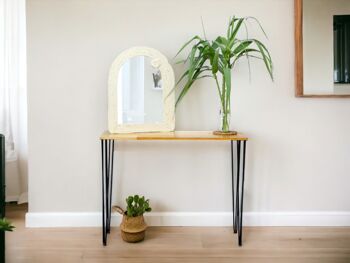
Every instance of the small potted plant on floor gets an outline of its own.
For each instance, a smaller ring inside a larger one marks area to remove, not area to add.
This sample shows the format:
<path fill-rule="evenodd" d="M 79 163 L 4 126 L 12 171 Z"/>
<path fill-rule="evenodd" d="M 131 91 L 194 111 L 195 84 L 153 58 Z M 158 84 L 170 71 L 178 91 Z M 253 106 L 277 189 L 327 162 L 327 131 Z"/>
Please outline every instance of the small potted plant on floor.
<path fill-rule="evenodd" d="M 130 196 L 126 198 L 126 202 L 127 206 L 125 212 L 121 207 L 117 206 L 115 207 L 116 211 L 123 215 L 122 223 L 121 223 L 120 227 L 122 239 L 127 242 L 131 242 L 132 243 L 142 241 L 145 237 L 145 233 L 147 226 L 144 220 L 143 214 L 152 210 L 149 204 L 149 199 L 145 200 L 144 196 L 140 197 L 137 195 L 133 195 L 135 196 Z"/>

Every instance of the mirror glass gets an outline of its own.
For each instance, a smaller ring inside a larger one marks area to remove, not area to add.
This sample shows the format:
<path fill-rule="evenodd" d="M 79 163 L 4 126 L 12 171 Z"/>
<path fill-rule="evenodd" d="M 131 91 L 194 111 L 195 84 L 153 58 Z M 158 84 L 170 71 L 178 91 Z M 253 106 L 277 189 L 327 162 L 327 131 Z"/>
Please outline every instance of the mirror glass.
<path fill-rule="evenodd" d="M 303 67 L 304 95 L 329 95 L 346 95 L 350 94 L 350 0 L 303 0 Z"/>
<path fill-rule="evenodd" d="M 164 121 L 163 114 L 163 92 L 161 71 L 159 69 L 159 63 L 155 57 L 155 59 L 145 56 L 136 56 L 127 59 L 120 68 L 118 73 L 117 92 L 117 100 L 118 124 L 142 124 L 159 123 Z"/>

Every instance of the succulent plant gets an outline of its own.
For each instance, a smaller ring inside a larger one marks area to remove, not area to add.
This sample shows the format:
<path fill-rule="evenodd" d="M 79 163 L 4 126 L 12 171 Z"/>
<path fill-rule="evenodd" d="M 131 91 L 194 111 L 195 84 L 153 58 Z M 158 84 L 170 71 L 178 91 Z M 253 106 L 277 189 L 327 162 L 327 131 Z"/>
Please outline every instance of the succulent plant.
<path fill-rule="evenodd" d="M 135 196 L 130 196 L 126 198 L 127 207 L 126 208 L 126 215 L 129 217 L 136 217 L 142 215 L 146 212 L 150 212 L 152 210 L 149 204 L 149 200 L 148 198 L 146 201 L 144 196 L 140 197 L 137 195 L 133 195 Z"/>

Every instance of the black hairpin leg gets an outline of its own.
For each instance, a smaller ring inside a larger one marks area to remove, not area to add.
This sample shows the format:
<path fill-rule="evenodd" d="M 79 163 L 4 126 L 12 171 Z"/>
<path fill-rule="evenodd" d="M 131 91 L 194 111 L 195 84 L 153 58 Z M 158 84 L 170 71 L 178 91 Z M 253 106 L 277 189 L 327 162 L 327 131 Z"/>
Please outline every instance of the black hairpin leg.
<path fill-rule="evenodd" d="M 109 175 L 108 194 L 108 217 L 107 228 L 107 232 L 110 233 L 111 218 L 112 200 L 112 193 L 113 177 L 113 173 L 114 155 L 114 141 L 113 139 L 110 143 L 109 167 Z"/>
<path fill-rule="evenodd" d="M 111 215 L 111 208 L 112 192 L 113 172 L 113 168 L 114 146 L 114 140 L 101 140 L 102 167 L 102 229 L 103 245 L 105 246 L 107 243 L 107 234 L 110 233 Z"/>
<path fill-rule="evenodd" d="M 237 141 L 237 160 L 236 172 L 235 174 L 234 164 L 233 141 L 231 141 L 231 165 L 232 187 L 232 197 L 233 229 L 234 233 L 238 233 L 238 243 L 240 247 L 242 244 L 243 210 L 244 185 L 245 169 L 245 159 L 246 145 L 246 141 Z M 243 147 L 240 146 L 243 142 Z M 236 186 L 235 183 L 235 178 L 236 180 Z"/>
<path fill-rule="evenodd" d="M 234 233 L 237 233 L 237 229 L 239 228 L 239 217 L 240 213 L 239 204 L 240 197 L 239 193 L 240 179 L 240 163 L 241 145 L 241 141 L 237 141 L 237 164 L 236 181 L 237 179 L 236 186 L 236 205 L 235 218 Z"/>
<path fill-rule="evenodd" d="M 106 220 L 106 194 L 105 196 L 106 188 L 106 182 L 105 163 L 107 158 L 106 157 L 105 150 L 106 146 L 106 142 L 105 140 L 101 140 L 101 145 L 102 165 L 102 238 L 103 244 L 105 247 L 107 239 Z"/>
<path fill-rule="evenodd" d="M 235 192 L 234 185 L 235 187 L 234 180 L 235 179 L 234 172 L 234 165 L 233 148 L 233 142 L 231 139 L 231 168 L 232 186 L 232 209 L 233 213 L 232 220 L 234 233 L 236 233 L 235 215 Z"/>
<path fill-rule="evenodd" d="M 241 187 L 240 212 L 240 217 L 238 233 L 238 238 L 239 246 L 242 246 L 242 231 L 243 223 L 242 225 L 243 219 L 243 205 L 244 189 L 245 171 L 245 164 L 246 146 L 246 141 L 243 141 L 243 150 L 242 155 L 243 159 L 242 164 L 242 174 Z"/>

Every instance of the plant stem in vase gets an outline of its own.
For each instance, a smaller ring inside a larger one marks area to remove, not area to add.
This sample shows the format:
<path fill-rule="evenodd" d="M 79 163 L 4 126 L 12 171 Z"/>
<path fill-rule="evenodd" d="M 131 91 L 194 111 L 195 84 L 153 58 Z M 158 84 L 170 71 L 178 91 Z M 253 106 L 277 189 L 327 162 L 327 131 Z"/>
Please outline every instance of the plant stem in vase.
<path fill-rule="evenodd" d="M 221 127 L 220 127 L 222 132 L 229 132 L 230 130 L 230 114 L 227 112 L 222 112 L 221 110 Z"/>

